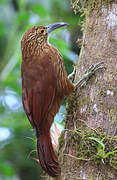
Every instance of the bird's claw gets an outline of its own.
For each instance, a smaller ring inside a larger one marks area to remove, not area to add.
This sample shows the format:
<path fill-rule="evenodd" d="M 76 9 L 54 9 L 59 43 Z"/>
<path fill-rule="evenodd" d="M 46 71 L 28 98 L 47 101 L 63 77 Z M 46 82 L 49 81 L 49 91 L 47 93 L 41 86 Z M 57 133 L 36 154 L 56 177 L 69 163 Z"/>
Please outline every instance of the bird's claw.
<path fill-rule="evenodd" d="M 76 67 L 75 65 L 72 73 L 68 75 L 68 79 L 72 82 L 74 82 L 75 77 L 76 73 Z"/>
<path fill-rule="evenodd" d="M 83 74 L 85 75 L 75 84 L 76 89 L 78 87 L 79 88 L 86 85 L 87 82 L 90 78 L 97 70 L 102 69 L 104 68 L 103 64 L 105 63 L 103 62 L 99 62 L 101 63 L 95 63 L 97 64 L 91 65 L 92 66 L 88 69 L 87 73 Z"/>
<path fill-rule="evenodd" d="M 101 63 L 97 63 L 95 64 L 90 66 L 88 70 L 88 72 L 93 73 L 94 73 L 99 69 L 103 69 L 104 68 L 103 64 L 105 63 L 103 62 L 99 62 Z"/>

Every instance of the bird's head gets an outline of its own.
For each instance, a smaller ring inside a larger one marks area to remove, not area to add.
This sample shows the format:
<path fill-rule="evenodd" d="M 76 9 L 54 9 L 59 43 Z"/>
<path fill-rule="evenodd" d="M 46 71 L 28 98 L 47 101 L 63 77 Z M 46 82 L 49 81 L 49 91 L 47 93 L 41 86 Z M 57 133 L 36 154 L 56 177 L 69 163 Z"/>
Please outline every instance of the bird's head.
<path fill-rule="evenodd" d="M 54 30 L 64 26 L 67 26 L 68 24 L 64 22 L 59 22 L 45 26 L 33 26 L 35 27 L 28 29 L 30 30 L 27 30 L 22 39 L 22 41 L 26 43 L 27 41 L 28 43 L 33 42 L 31 43 L 35 42 L 41 45 L 43 45 L 46 41 L 47 43 L 48 36 L 50 33 L 51 32 Z"/>

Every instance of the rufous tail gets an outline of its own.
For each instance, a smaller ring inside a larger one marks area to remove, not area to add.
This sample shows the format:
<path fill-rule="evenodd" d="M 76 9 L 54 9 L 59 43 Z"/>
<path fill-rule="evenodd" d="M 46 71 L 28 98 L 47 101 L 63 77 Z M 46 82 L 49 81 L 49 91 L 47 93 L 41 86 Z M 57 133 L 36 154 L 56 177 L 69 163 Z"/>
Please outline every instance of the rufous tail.
<path fill-rule="evenodd" d="M 40 134 L 37 138 L 37 147 L 39 159 L 40 163 L 42 167 L 50 176 L 55 177 L 59 176 L 61 171 L 58 163 L 58 159 L 54 152 L 51 140 L 50 133 L 45 133 L 47 134 Z"/>

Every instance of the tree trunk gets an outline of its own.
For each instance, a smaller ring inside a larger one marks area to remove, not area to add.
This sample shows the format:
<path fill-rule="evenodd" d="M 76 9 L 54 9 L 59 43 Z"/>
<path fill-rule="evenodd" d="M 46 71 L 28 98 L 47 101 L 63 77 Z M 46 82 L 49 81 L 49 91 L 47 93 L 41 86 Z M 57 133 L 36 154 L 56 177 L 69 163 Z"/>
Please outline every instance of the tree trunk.
<path fill-rule="evenodd" d="M 69 97 L 67 107 L 67 112 L 65 130 L 60 138 L 60 146 L 59 157 L 62 169 L 60 180 L 117 180 L 117 3 L 114 1 L 110 3 L 110 0 L 107 4 L 100 6 L 99 4 L 102 0 L 97 0 L 97 7 L 90 9 L 90 13 L 86 17 L 85 27 L 83 37 L 83 43 L 77 67 L 76 79 L 74 80 L 76 81 L 83 76 L 83 75 L 88 69 L 90 65 L 100 62 L 104 62 L 105 70 L 98 70 L 95 74 L 88 82 L 84 87 L 77 91 Z M 89 4 L 95 1 L 89 0 Z"/>

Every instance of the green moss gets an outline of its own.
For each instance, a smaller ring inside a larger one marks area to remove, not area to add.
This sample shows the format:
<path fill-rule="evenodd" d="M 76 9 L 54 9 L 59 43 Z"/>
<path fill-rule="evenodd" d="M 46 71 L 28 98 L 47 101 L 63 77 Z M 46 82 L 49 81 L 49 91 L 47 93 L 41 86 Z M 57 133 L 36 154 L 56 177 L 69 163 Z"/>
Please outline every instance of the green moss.
<path fill-rule="evenodd" d="M 90 130 L 86 129 L 89 127 L 85 125 L 85 122 L 83 126 L 80 121 L 76 121 L 77 117 L 78 107 L 84 106 L 84 105 L 88 103 L 86 98 L 84 96 L 83 90 L 81 95 L 80 92 L 75 91 L 68 99 L 67 107 L 67 113 L 65 121 L 65 130 L 62 134 L 59 140 L 60 148 L 59 147 L 60 153 L 59 158 L 61 163 L 62 171 L 66 174 L 68 173 L 66 169 L 66 166 L 71 168 L 71 158 L 75 159 L 74 160 L 72 165 L 73 169 L 83 164 L 88 161 L 88 163 L 92 165 L 92 167 L 94 166 L 103 170 L 105 166 L 110 168 L 114 170 L 117 170 L 117 153 L 112 154 L 106 157 L 107 158 L 102 158 L 97 149 L 98 144 L 97 142 L 90 139 L 89 137 L 93 137 L 98 138 L 100 141 L 104 138 L 103 142 L 105 146 L 104 153 L 112 152 L 113 150 L 117 150 L 117 136 L 113 138 L 111 136 L 107 136 L 103 129 Z M 98 97 L 101 97 L 100 100 L 101 102 L 105 96 L 106 97 L 107 92 L 106 88 L 101 88 Z M 72 150 L 73 157 L 69 158 L 68 150 L 68 146 L 70 150 Z M 69 172 L 72 177 L 72 172 L 73 171 Z M 103 179 L 104 179 L 105 175 L 104 177 L 99 177 Z M 112 113 L 111 111 L 112 115 L 113 117 L 113 111 Z M 80 97 L 84 97 L 83 99 Z M 115 123 L 115 118 L 114 121 Z"/>
<path fill-rule="evenodd" d="M 65 146 L 64 140 L 64 136 L 66 132 L 67 131 L 67 137 L 70 137 L 67 139 L 67 143 L 73 149 L 75 149 L 75 155 L 74 155 L 77 161 L 80 161 L 80 163 L 83 161 L 89 161 L 93 164 L 97 165 L 99 167 L 103 166 L 103 164 L 107 165 L 113 168 L 113 169 L 117 169 L 117 153 L 112 154 L 103 159 L 98 153 L 97 148 L 98 144 L 97 142 L 90 139 L 89 137 L 94 137 L 100 139 L 100 140 L 104 138 L 104 140 L 103 142 L 105 146 L 104 152 L 106 153 L 115 150 L 116 147 L 117 149 L 117 136 L 113 138 L 109 136 L 106 135 L 106 133 L 104 134 L 101 129 L 96 130 L 96 131 L 84 129 L 77 129 L 75 130 L 66 130 L 61 136 L 59 140 L 60 144 L 60 152 L 62 148 L 62 153 L 64 156 L 64 144 Z"/>
<path fill-rule="evenodd" d="M 74 0 L 76 1 L 71 0 L 72 7 L 74 10 L 75 14 L 80 11 L 83 15 L 84 15 L 88 14 L 92 12 L 92 10 L 97 9 L 99 9 L 103 6 L 107 6 L 109 4 L 113 2 L 113 0 L 102 0 L 104 1 L 100 0 L 86 0 L 88 1 L 84 0 Z"/>
<path fill-rule="evenodd" d="M 76 114 L 76 109 L 78 106 L 78 104 L 76 100 L 78 99 L 77 94 L 77 92 L 76 92 L 72 93 L 72 94 L 69 98 L 68 96 L 66 107 L 66 109 L 67 113 L 65 121 L 66 121 L 67 124 L 67 119 L 69 119 L 73 118 L 71 119 L 75 118 Z"/>
<path fill-rule="evenodd" d="M 59 138 L 59 149 L 62 149 L 64 145 L 64 132 L 62 132 L 60 137 Z"/>

